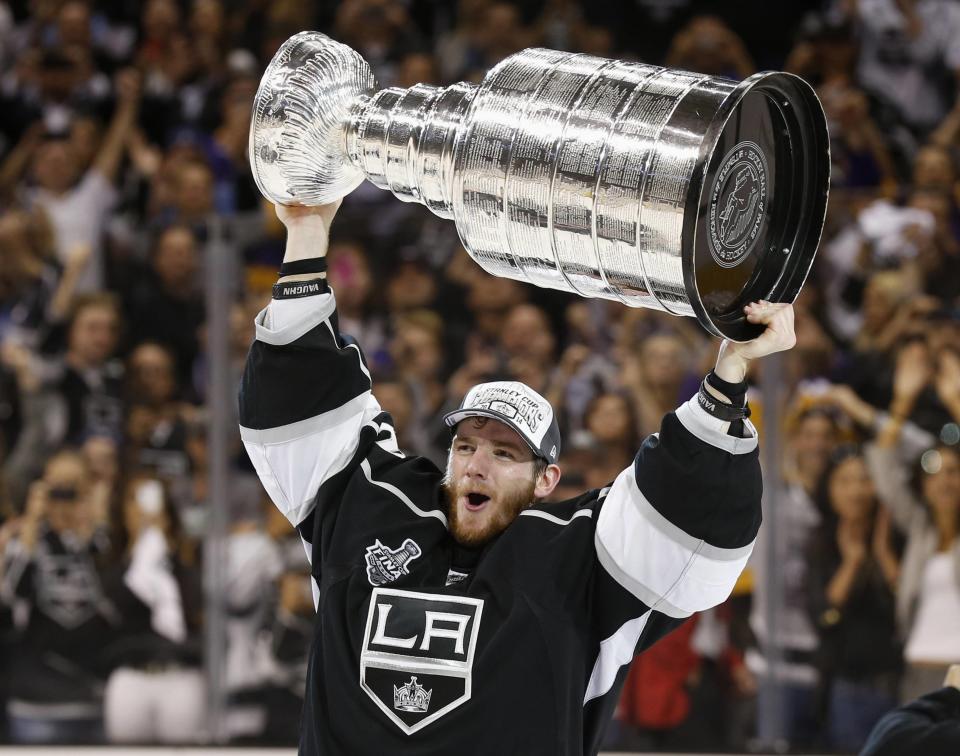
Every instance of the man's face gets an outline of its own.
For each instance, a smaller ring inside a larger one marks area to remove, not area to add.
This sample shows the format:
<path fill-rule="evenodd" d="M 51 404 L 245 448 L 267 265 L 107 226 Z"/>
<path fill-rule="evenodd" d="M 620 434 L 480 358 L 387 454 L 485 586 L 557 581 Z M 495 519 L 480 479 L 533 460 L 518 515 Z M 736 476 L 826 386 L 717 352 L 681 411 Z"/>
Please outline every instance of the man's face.
<path fill-rule="evenodd" d="M 75 154 L 67 141 L 58 139 L 48 141 L 42 145 L 37 152 L 34 161 L 34 175 L 39 186 L 48 191 L 59 193 L 66 191 L 75 183 L 78 176 L 78 166 Z"/>
<path fill-rule="evenodd" d="M 185 228 L 174 227 L 165 232 L 161 238 L 156 251 L 153 263 L 154 270 L 165 285 L 171 288 L 182 288 L 190 287 L 196 277 L 199 265 L 196 242 L 191 232 Z"/>
<path fill-rule="evenodd" d="M 78 313 L 71 328 L 69 342 L 70 350 L 77 352 L 89 364 L 101 364 L 110 357 L 116 345 L 117 337 L 117 316 L 112 308 L 104 306 L 88 306 Z"/>
<path fill-rule="evenodd" d="M 505 530 L 523 510 L 535 501 L 534 458 L 530 449 L 515 431 L 499 421 L 483 417 L 469 417 L 459 423 L 451 446 L 444 484 L 449 506 L 449 529 L 456 541 L 465 546 L 480 546 Z"/>
<path fill-rule="evenodd" d="M 160 347 L 150 344 L 144 344 L 135 349 L 130 358 L 130 371 L 137 395 L 140 400 L 152 404 L 159 404 L 170 399 L 176 388 L 176 383 L 173 364 L 168 353 Z"/>
<path fill-rule="evenodd" d="M 213 178 L 208 168 L 199 164 L 190 164 L 181 167 L 177 177 L 176 204 L 179 211 L 187 218 L 196 218 L 206 215 L 213 206 Z"/>

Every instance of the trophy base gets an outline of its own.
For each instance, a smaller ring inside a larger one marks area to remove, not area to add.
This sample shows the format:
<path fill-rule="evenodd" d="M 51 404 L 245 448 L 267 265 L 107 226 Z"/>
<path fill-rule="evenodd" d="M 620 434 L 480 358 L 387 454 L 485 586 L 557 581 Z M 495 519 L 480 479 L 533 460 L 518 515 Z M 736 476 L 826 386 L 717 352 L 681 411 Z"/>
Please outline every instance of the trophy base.
<path fill-rule="evenodd" d="M 374 91 L 376 84 L 368 64 L 352 49 L 316 32 L 303 32 L 288 39 L 276 53 L 262 78 L 254 103 L 248 150 L 252 174 L 262 194 L 278 204 L 313 206 L 332 202 L 347 195 L 365 179 L 364 173 L 349 161 L 346 151 L 345 125 L 354 106 Z"/>
<path fill-rule="evenodd" d="M 809 85 L 796 77 L 781 73 L 759 73 L 741 83 L 703 142 L 713 156 L 695 178 L 694 191 L 690 192 L 685 220 L 685 281 L 691 304 L 698 319 L 712 334 L 735 341 L 748 341 L 762 334 L 766 327 L 748 322 L 742 307 L 752 301 L 794 302 L 811 268 L 826 213 L 830 171 L 829 138 L 818 100 Z"/>

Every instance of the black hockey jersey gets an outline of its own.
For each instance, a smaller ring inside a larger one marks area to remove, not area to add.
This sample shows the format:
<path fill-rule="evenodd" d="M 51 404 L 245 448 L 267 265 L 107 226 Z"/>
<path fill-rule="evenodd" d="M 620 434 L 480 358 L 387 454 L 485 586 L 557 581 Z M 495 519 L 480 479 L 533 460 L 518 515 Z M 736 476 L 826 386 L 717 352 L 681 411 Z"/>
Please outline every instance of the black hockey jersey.
<path fill-rule="evenodd" d="M 300 743 L 301 755 L 362 756 L 450 754 L 571 756 L 596 753 L 631 658 L 694 613 L 726 599 L 749 556 L 759 527 L 761 486 L 755 429 L 747 422 L 747 438 L 727 435 L 727 426 L 689 401 L 665 417 L 660 432 L 645 440 L 632 464 L 607 487 L 561 503 L 537 505 L 523 512 L 500 536 L 476 553 L 458 548 L 448 533 L 440 470 L 431 462 L 400 453 L 390 418 L 372 397 L 370 377 L 359 349 L 339 336 L 333 293 L 274 302 L 259 316 L 240 394 L 241 434 L 251 459 L 274 502 L 299 529 L 311 560 L 317 618 L 310 656 Z"/>

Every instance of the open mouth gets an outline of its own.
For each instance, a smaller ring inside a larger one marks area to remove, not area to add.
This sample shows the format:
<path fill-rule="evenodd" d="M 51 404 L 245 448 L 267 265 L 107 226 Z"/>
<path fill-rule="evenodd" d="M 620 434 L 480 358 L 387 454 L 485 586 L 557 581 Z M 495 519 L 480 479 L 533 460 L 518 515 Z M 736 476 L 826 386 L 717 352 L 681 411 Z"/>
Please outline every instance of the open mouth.
<path fill-rule="evenodd" d="M 490 499 L 488 495 L 472 492 L 465 495 L 465 506 L 470 511 L 480 511 Z"/>

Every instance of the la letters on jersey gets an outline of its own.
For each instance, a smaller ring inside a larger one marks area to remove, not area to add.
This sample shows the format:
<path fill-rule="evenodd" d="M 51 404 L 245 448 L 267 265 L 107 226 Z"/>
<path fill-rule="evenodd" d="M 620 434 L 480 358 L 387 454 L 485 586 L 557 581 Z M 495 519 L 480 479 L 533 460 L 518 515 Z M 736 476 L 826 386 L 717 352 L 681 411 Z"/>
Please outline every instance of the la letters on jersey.
<path fill-rule="evenodd" d="M 471 696 L 473 662 L 484 600 L 462 596 L 438 595 L 376 587 L 371 596 L 361 655 L 360 685 L 389 719 L 408 735 L 415 733 L 469 700 Z"/>

